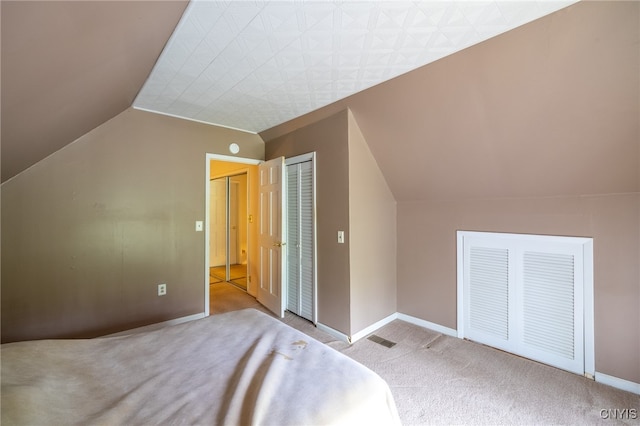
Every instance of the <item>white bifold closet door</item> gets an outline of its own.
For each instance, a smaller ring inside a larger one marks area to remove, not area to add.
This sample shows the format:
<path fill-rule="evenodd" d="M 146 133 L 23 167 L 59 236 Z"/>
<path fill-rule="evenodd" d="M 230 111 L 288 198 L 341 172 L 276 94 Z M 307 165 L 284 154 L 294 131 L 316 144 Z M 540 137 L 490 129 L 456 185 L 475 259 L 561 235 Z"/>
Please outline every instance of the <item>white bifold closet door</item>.
<path fill-rule="evenodd" d="M 288 165 L 286 170 L 287 176 L 287 281 L 287 309 L 292 312 L 311 321 L 314 321 L 314 258 L 313 223 L 314 217 L 313 194 L 313 171 L 312 160 L 299 163 Z"/>
<path fill-rule="evenodd" d="M 585 318 L 593 314 L 585 309 L 585 243 L 591 239 L 580 238 L 481 233 L 464 233 L 459 240 L 462 244 L 462 283 L 461 318 L 463 337 L 580 374 L 585 374 Z"/>

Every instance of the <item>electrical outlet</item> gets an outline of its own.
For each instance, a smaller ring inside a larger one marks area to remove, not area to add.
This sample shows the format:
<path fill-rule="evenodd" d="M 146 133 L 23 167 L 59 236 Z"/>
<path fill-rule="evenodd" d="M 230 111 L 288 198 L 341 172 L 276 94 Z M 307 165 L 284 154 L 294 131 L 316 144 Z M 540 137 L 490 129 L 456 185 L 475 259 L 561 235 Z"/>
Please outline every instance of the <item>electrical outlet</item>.
<path fill-rule="evenodd" d="M 337 242 L 341 244 L 345 243 L 344 242 L 344 231 L 338 231 L 337 238 Z"/>
<path fill-rule="evenodd" d="M 199 232 L 203 231 L 203 221 L 196 221 L 195 224 L 195 229 L 198 233 Z"/>
<path fill-rule="evenodd" d="M 158 296 L 161 296 L 166 295 L 167 291 L 166 284 L 159 284 L 158 287 Z"/>

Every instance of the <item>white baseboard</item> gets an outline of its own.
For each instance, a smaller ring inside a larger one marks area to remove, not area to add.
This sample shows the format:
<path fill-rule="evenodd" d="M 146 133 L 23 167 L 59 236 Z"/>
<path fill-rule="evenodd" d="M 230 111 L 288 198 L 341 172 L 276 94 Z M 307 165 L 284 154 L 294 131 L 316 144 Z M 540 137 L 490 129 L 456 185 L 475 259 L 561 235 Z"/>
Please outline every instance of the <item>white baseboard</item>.
<path fill-rule="evenodd" d="M 315 325 L 318 329 L 327 333 L 347 343 L 352 344 L 381 328 L 391 322 L 397 319 L 450 336 L 457 337 L 457 331 L 437 324 L 404 314 L 398 313 L 396 312 L 381 320 L 350 336 L 338 331 L 319 322 Z"/>
<path fill-rule="evenodd" d="M 319 322 L 317 324 L 316 322 L 316 327 L 320 330 L 329 334 L 335 337 L 341 341 L 351 344 L 352 343 L 349 336 L 338 331 Z"/>
<path fill-rule="evenodd" d="M 607 375 L 596 371 L 595 376 L 596 382 L 602 383 L 616 388 L 640 395 L 640 383 L 637 383 L 623 379 L 612 376 Z"/>
<path fill-rule="evenodd" d="M 354 343 L 359 340 L 374 332 L 385 325 L 398 318 L 398 314 L 394 313 L 383 319 L 375 323 L 356 333 L 351 336 L 351 343 Z"/>
<path fill-rule="evenodd" d="M 453 337 L 457 337 L 457 331 L 440 325 L 401 313 L 396 312 L 381 320 L 350 336 L 347 335 L 318 322 L 316 325 L 318 329 L 332 335 L 342 341 L 352 344 L 381 328 L 391 322 L 397 319 Z"/>
<path fill-rule="evenodd" d="M 111 337 L 122 336 L 155 330 L 169 326 L 175 325 L 195 320 L 205 318 L 205 313 L 199 313 L 191 315 L 166 321 L 132 329 L 119 332 L 100 337 Z"/>
<path fill-rule="evenodd" d="M 440 333 L 448 336 L 457 337 L 457 330 L 442 326 L 441 325 L 424 320 L 404 314 L 398 312 L 397 319 L 417 325 Z"/>

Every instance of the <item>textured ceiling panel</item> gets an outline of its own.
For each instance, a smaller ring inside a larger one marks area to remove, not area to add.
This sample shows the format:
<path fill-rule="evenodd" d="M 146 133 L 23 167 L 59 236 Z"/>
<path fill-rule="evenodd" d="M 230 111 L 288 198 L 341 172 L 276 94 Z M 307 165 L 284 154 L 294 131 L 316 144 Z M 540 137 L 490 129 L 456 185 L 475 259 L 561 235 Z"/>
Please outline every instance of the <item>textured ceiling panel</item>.
<path fill-rule="evenodd" d="M 333 1 L 227 1 L 193 0 L 134 103 L 136 108 L 253 132 L 260 132 L 422 66 L 567 6 L 575 1 Z"/>

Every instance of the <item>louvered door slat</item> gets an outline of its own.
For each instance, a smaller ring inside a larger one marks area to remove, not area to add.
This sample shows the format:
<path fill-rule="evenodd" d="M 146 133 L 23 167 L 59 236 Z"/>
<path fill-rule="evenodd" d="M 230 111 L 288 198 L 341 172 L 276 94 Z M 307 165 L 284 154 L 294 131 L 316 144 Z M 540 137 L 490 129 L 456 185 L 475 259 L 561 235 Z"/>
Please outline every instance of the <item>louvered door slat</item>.
<path fill-rule="evenodd" d="M 508 299 L 509 295 L 508 268 L 508 250 L 475 246 L 470 248 L 469 265 L 469 288 L 470 292 L 469 317 L 470 330 L 482 332 L 506 341 L 509 337 L 509 322 Z"/>
<path fill-rule="evenodd" d="M 528 345 L 568 359 L 574 359 L 574 316 L 574 259 L 572 255 L 548 253 L 525 252 L 523 256 L 523 341 Z"/>

